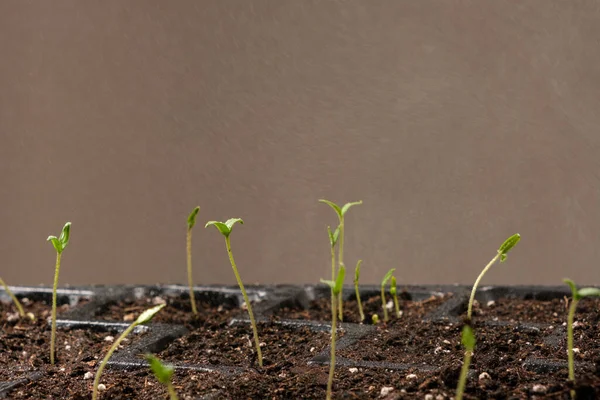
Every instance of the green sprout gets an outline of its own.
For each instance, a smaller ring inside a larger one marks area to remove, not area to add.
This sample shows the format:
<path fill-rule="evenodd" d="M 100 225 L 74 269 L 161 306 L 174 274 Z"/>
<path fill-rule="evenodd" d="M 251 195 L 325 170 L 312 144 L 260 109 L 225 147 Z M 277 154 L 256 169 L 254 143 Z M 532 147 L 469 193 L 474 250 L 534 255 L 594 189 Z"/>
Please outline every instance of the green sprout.
<path fill-rule="evenodd" d="M 64 251 L 68 244 L 70 236 L 70 232 L 71 222 L 67 222 L 64 226 L 60 235 L 58 238 L 54 236 L 49 236 L 46 240 L 51 242 L 55 249 L 57 254 L 56 259 L 54 279 L 52 296 L 51 331 L 50 356 L 51 364 L 54 365 L 55 353 L 56 329 L 57 290 L 61 259 L 62 252 Z"/>
<path fill-rule="evenodd" d="M 343 207 L 340 207 L 336 204 L 328 200 L 320 199 L 319 202 L 324 203 L 330 206 L 336 213 L 338 217 L 339 221 L 339 239 L 338 260 L 339 266 L 345 266 L 343 259 L 344 251 L 344 247 L 345 215 L 351 207 L 357 205 L 361 205 L 362 201 L 346 203 Z M 343 308 L 342 291 L 339 292 L 338 298 L 339 308 L 338 313 L 340 321 L 344 320 L 343 319 Z"/>
<path fill-rule="evenodd" d="M 395 270 L 395 268 L 391 268 L 385 275 L 381 283 L 381 298 L 384 316 L 384 322 L 388 322 L 389 319 L 388 314 L 386 302 L 385 291 L 385 286 L 387 283 L 391 278 Z"/>
<path fill-rule="evenodd" d="M 394 303 L 396 315 L 396 318 L 400 318 L 400 312 L 398 299 L 397 294 L 397 284 L 395 276 L 392 276 L 390 282 L 390 294 L 392 295 Z"/>
<path fill-rule="evenodd" d="M 476 339 L 473 330 L 470 325 L 466 324 L 463 328 L 461 341 L 465 349 L 464 359 L 458 383 L 455 400 L 462 400 L 464 391 L 465 389 L 468 372 L 471 360 L 476 343 Z"/>
<path fill-rule="evenodd" d="M 25 313 L 23 308 L 21 304 L 17 298 L 14 294 L 9 288 L 7 284 L 0 278 L 0 286 L 1 284 L 8 295 L 9 295 L 18 311 L 19 314 L 21 318 L 25 318 Z"/>
<path fill-rule="evenodd" d="M 321 279 L 321 282 L 327 284 L 330 288 L 332 293 L 331 304 L 332 313 L 331 336 L 331 353 L 329 374 L 326 399 L 330 400 L 332 395 L 332 389 L 335 366 L 335 349 L 337 332 L 336 321 L 336 309 L 337 303 L 336 299 L 342 291 L 345 277 L 345 268 L 342 264 L 340 267 L 335 281 L 325 280 Z"/>
<path fill-rule="evenodd" d="M 187 222 L 186 251 L 187 249 L 187 272 L 188 278 L 189 292 L 192 310 L 193 314 L 196 315 L 197 311 L 195 298 L 195 294 L 193 289 L 192 266 L 192 229 L 196 222 L 196 217 L 201 207 L 197 206 L 192 211 L 188 217 Z"/>
<path fill-rule="evenodd" d="M 327 228 L 330 243 L 331 255 L 331 272 L 332 280 L 335 280 L 336 273 L 335 272 L 335 247 L 338 241 L 340 230 L 339 225 L 334 232 L 331 231 L 331 227 L 329 225 Z"/>
<path fill-rule="evenodd" d="M 146 354 L 145 357 L 148 362 L 153 373 L 159 382 L 165 386 L 166 386 L 169 396 L 170 400 L 178 400 L 178 397 L 173 386 L 171 381 L 174 371 L 174 366 L 167 364 L 163 364 L 158 358 L 151 354 Z"/>
<path fill-rule="evenodd" d="M 355 288 L 355 293 L 357 301 L 359 311 L 360 321 L 363 322 L 365 318 L 362 305 L 359 289 L 360 268 L 361 266 L 362 260 L 358 260 L 355 270 L 354 284 Z"/>
<path fill-rule="evenodd" d="M 378 314 L 373 314 L 371 320 L 372 320 L 372 324 L 375 325 L 379 324 L 380 321 L 379 318 Z"/>
<path fill-rule="evenodd" d="M 143 311 L 134 322 L 127 328 L 123 332 L 114 342 L 103 359 L 96 373 L 93 386 L 92 400 L 96 400 L 98 395 L 98 387 L 102 373 L 108 361 L 121 342 L 139 325 L 148 324 L 152 319 L 166 304 L 161 304 L 159 305 Z"/>
<path fill-rule="evenodd" d="M 226 222 L 210 221 L 206 223 L 205 227 L 213 226 L 225 237 L 227 253 L 238 284 L 241 290 L 244 300 L 246 304 L 253 331 L 254 340 L 257 352 L 259 366 L 263 366 L 262 354 L 259 341 L 257 327 L 250 301 L 245 290 L 244 286 L 235 263 L 231 249 L 230 236 L 233 226 L 237 223 L 243 224 L 243 220 L 240 218 L 230 218 Z"/>
<path fill-rule="evenodd" d="M 477 287 L 480 281 L 484 275 L 497 260 L 500 259 L 500 262 L 504 262 L 507 258 L 507 254 L 520 240 L 521 236 L 517 233 L 508 238 L 499 248 L 496 254 L 481 272 L 476 280 L 472 289 L 468 305 L 467 317 L 467 321 L 470 321 L 472 316 L 472 308 L 474 300 Z"/>
<path fill-rule="evenodd" d="M 600 289 L 590 287 L 578 289 L 573 281 L 569 279 L 562 279 L 570 287 L 572 294 L 572 300 L 569 309 L 567 325 L 567 340 L 568 362 L 568 377 L 571 382 L 575 383 L 574 363 L 573 344 L 574 339 L 573 336 L 573 329 L 574 317 L 577 305 L 580 300 L 586 297 L 600 296 Z M 572 389 L 570 397 L 575 398 L 575 393 Z"/>

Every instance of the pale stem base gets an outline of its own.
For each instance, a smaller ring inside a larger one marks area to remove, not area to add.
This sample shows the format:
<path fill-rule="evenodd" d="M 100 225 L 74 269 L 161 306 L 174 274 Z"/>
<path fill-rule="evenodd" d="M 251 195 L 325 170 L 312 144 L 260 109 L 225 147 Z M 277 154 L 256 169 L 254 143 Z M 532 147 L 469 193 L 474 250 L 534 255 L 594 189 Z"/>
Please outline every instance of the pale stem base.
<path fill-rule="evenodd" d="M 469 299 L 467 315 L 468 320 L 470 320 L 472 315 L 472 308 L 476 291 L 477 288 L 480 281 L 485 274 L 493 264 L 497 261 L 501 254 L 499 252 L 486 266 L 479 275 L 475 282 L 471 292 L 470 299 Z"/>
<path fill-rule="evenodd" d="M 51 331 L 50 354 L 50 361 L 53 366 L 55 362 L 55 352 L 56 330 L 57 294 L 61 257 L 61 253 L 57 253 L 54 278 L 53 287 L 52 300 L 51 323 Z"/>
<path fill-rule="evenodd" d="M 190 300 L 193 314 L 196 315 L 197 311 L 195 298 L 195 294 L 193 288 L 192 265 L 192 249 L 191 245 L 192 239 L 192 230 L 188 228 L 186 238 L 187 262 L 187 270 Z"/>
<path fill-rule="evenodd" d="M 575 383 L 574 360 L 574 355 L 573 351 L 574 341 L 573 329 L 574 317 L 578 301 L 577 299 L 573 298 L 570 305 L 569 309 L 567 327 L 567 341 L 568 363 L 568 374 L 569 380 Z M 575 398 L 575 393 L 572 389 L 570 393 L 571 398 Z"/>
<path fill-rule="evenodd" d="M 336 319 L 336 300 L 335 296 L 332 291 L 331 301 L 332 303 L 332 315 L 331 338 L 331 353 L 329 373 L 327 388 L 326 400 L 331 400 L 332 396 L 332 388 L 335 369 L 335 352 L 337 332 Z"/>
<path fill-rule="evenodd" d="M 465 351 L 464 361 L 461 370 L 461 372 L 456 393 L 455 400 L 462 400 L 465 386 L 472 355 L 472 351 Z"/>

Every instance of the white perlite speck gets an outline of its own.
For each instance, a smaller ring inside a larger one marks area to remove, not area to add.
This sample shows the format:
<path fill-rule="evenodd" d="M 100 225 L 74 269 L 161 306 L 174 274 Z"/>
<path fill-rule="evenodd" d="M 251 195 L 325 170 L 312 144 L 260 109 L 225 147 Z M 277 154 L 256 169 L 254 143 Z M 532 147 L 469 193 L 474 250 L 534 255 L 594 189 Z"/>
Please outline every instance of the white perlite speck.
<path fill-rule="evenodd" d="M 417 375 L 415 374 L 410 374 L 406 376 L 406 379 L 412 380 L 413 379 L 417 379 Z"/>
<path fill-rule="evenodd" d="M 109 335 L 110 336 L 106 336 L 104 339 L 104 341 L 111 342 L 115 341 L 114 340 L 114 337 Z"/>
<path fill-rule="evenodd" d="M 106 386 L 103 384 L 99 384 L 97 388 L 98 388 L 98 391 L 102 391 L 106 390 Z"/>
<path fill-rule="evenodd" d="M 546 386 L 540 384 L 536 384 L 532 387 L 532 391 L 535 393 L 545 393 L 547 389 Z"/>
<path fill-rule="evenodd" d="M 94 376 L 94 374 L 93 373 L 88 371 L 88 372 L 85 373 L 83 379 L 86 380 L 92 379 Z"/>
<path fill-rule="evenodd" d="M 486 372 L 482 372 L 478 377 L 479 381 L 487 380 L 491 380 L 491 376 Z"/>
<path fill-rule="evenodd" d="M 424 400 L 434 400 L 434 396 L 432 394 L 429 394 L 425 395 L 425 396 Z"/>
<path fill-rule="evenodd" d="M 383 387 L 380 392 L 380 397 L 385 397 L 395 389 L 392 387 Z"/>
<path fill-rule="evenodd" d="M 358 372 L 358 368 L 349 368 L 349 372 L 352 373 L 356 373 Z"/>

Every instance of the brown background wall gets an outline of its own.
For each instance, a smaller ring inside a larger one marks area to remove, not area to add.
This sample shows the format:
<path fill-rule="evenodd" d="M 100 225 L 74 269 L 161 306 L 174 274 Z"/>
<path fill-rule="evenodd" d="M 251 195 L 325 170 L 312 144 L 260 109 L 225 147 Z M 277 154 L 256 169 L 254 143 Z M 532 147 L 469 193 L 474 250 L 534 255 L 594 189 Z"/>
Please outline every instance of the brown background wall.
<path fill-rule="evenodd" d="M 389 267 L 396 267 L 401 283 L 471 282 L 507 236 L 518 231 L 524 238 L 505 264 L 489 272 L 486 282 L 559 284 L 564 275 L 584 283 L 600 282 L 600 12 L 596 1 L 301 1 L 291 0 L 119 1 L 6 1 L 0 2 L 0 275 L 13 284 L 51 284 L 55 255 L 45 236 L 58 233 L 66 220 L 73 221 L 72 241 L 63 258 L 61 284 L 185 282 L 185 217 L 196 204 L 201 204 L 200 221 L 241 216 L 247 222 L 232 234 L 233 249 L 245 282 L 313 282 L 329 274 L 327 226 L 336 222 L 333 212 L 316 201 L 322 196 L 340 202 L 363 199 L 364 205 L 348 213 L 346 263 L 363 258 L 364 281 L 376 282 Z M 196 283 L 234 282 L 221 235 L 198 226 L 193 239 Z"/>

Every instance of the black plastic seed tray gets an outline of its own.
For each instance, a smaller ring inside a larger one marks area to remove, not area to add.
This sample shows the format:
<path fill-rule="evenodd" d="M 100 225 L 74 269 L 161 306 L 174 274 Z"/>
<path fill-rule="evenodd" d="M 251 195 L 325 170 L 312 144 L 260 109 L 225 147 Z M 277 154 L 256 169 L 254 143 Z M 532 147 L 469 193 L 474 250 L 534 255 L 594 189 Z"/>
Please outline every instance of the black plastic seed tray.
<path fill-rule="evenodd" d="M 157 285 L 153 286 L 101 286 L 61 289 L 58 294 L 59 304 L 69 304 L 73 307 L 58 317 L 57 325 L 101 331 L 120 332 L 128 326 L 130 322 L 99 320 L 96 315 L 125 299 L 180 297 L 184 299 L 188 296 L 188 287 L 179 285 Z M 314 331 L 330 331 L 329 320 L 319 321 L 273 318 L 275 313 L 285 307 L 308 308 L 314 300 L 330 298 L 329 288 L 323 285 L 309 285 L 303 286 L 282 285 L 278 286 L 251 286 L 247 288 L 258 321 L 280 324 L 290 327 L 308 327 Z M 149 352 L 158 353 L 177 339 L 188 334 L 190 328 L 183 325 L 153 323 L 138 327 L 130 343 L 114 354 L 106 367 L 126 369 L 146 368 L 148 364 L 138 355 Z M 450 326 L 458 326 L 466 311 L 471 286 L 453 285 L 414 285 L 405 287 L 401 298 L 417 302 L 443 296 L 443 302 L 423 317 L 423 321 Z M 533 300 L 548 301 L 570 297 L 571 293 L 567 287 L 527 286 L 484 286 L 479 288 L 476 298 L 479 302 L 488 304 L 502 299 Z M 237 286 L 195 286 L 196 301 L 215 306 L 233 307 L 238 310 L 230 315 L 229 325 L 249 324 L 246 312 L 242 309 L 243 299 Z M 517 322 L 510 320 L 481 318 L 477 323 L 489 326 L 509 326 L 516 331 L 530 331 L 543 336 L 543 343 L 550 348 L 558 348 L 566 336 L 566 326 L 522 320 Z M 362 368 L 396 370 L 431 371 L 439 370 L 444 366 L 434 363 L 397 363 L 392 360 L 368 361 L 337 356 L 337 366 L 348 368 Z M 338 326 L 344 333 L 336 344 L 339 352 L 363 340 L 371 340 L 377 329 L 374 325 L 342 322 Z M 566 361 L 551 359 L 528 359 L 522 360 L 522 368 L 541 374 L 567 368 Z M 227 374 L 234 374 L 242 372 L 249 367 L 208 364 L 188 364 L 181 362 L 173 364 L 178 370 L 217 371 Z M 51 288 L 11 287 L 17 297 L 43 301 L 50 304 Z M 15 388 L 39 378 L 43 372 L 32 371 L 26 376 L 20 376 L 9 382 L 0 382 L 0 397 L 5 397 Z M 322 365 L 329 364 L 329 347 L 315 355 L 307 355 L 308 363 Z M 379 286 L 362 286 L 360 292 L 363 302 L 380 295 Z M 355 300 L 354 287 L 346 286 L 343 297 L 348 300 Z M 11 301 L 4 291 L 0 289 L 0 301 L 6 302 Z M 578 367 L 590 367 L 580 361 Z"/>

